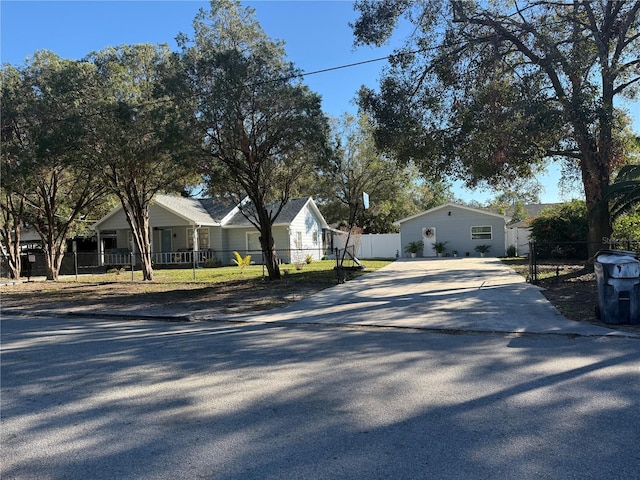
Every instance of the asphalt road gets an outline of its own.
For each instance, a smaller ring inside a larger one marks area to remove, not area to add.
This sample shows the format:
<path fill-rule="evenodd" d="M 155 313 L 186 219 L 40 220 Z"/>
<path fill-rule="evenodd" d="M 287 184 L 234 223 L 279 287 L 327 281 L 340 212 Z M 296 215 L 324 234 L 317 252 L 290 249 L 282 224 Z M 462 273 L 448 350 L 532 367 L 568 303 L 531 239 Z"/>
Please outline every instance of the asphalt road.
<path fill-rule="evenodd" d="M 11 317 L 4 314 L 1 323 L 1 351 L 2 479 L 430 479 L 633 479 L 640 473 L 640 340 L 636 338 L 547 334 L 453 333 L 369 326 L 280 323 L 180 323 L 82 318 Z"/>

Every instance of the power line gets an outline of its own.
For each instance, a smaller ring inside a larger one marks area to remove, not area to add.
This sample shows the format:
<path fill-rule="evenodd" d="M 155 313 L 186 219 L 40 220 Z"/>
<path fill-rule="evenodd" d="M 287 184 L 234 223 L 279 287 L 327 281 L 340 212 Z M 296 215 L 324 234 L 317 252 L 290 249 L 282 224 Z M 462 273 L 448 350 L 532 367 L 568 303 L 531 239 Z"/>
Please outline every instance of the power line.
<path fill-rule="evenodd" d="M 342 69 L 349 68 L 362 65 L 390 59 L 397 55 L 388 55 L 388 56 L 352 63 L 334 67 L 331 67 L 319 70 L 308 72 L 304 72 L 299 76 L 306 76 L 318 74 Z M 417 52 L 406 52 L 398 55 L 403 55 Z"/>
<path fill-rule="evenodd" d="M 296 78 L 300 78 L 308 76 L 326 73 L 343 69 L 351 68 L 363 65 L 387 60 L 391 60 L 396 57 L 421 53 L 434 48 L 425 48 L 418 50 L 403 52 L 361 61 L 317 70 L 308 72 L 302 72 L 262 82 L 246 83 L 245 86 L 255 86 L 267 83 L 284 82 Z M 110 108 L 108 109 L 100 110 L 91 114 L 81 114 L 79 118 L 84 118 L 96 116 L 106 113 L 114 113 L 118 108 Z M 131 106 L 135 108 L 149 106 L 154 104 L 166 102 L 166 99 L 154 99 Z M 46 122 L 41 123 L 40 125 L 46 125 L 68 121 L 72 118 L 77 118 L 77 115 L 71 115 L 60 119 L 52 119 Z M 199 94 L 194 94 L 185 98 L 195 98 Z M 18 125 L 19 129 L 25 128 L 25 125 Z"/>

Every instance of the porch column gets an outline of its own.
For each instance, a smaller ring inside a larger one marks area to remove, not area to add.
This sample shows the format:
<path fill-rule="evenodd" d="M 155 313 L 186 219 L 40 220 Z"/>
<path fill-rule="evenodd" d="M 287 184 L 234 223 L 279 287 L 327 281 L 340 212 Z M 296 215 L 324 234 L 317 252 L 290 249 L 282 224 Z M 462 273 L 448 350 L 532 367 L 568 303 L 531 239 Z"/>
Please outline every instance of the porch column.
<path fill-rule="evenodd" d="M 149 227 L 149 245 L 151 256 L 152 262 L 154 259 L 154 253 L 153 255 L 154 249 L 154 240 L 153 236 L 154 231 L 152 226 L 150 222 L 148 229 Z"/>
<path fill-rule="evenodd" d="M 198 231 L 199 225 L 195 224 L 193 227 L 192 232 L 192 239 L 193 249 L 192 253 L 193 257 L 193 264 L 195 265 L 197 262 L 197 253 L 199 249 L 198 240 Z"/>
<path fill-rule="evenodd" d="M 98 253 L 98 266 L 104 266 L 104 244 L 101 238 L 100 231 L 101 230 L 97 230 L 96 232 Z"/>

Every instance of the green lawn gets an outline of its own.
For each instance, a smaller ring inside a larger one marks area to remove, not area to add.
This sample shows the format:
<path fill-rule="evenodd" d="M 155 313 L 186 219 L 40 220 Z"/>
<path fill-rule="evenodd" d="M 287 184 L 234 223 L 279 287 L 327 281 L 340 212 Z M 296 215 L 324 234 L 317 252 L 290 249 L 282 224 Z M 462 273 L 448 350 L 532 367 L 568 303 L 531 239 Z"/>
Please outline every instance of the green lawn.
<path fill-rule="evenodd" d="M 230 266 L 214 268 L 180 269 L 154 269 L 154 282 L 161 283 L 216 283 L 246 279 L 254 279 L 268 276 L 266 269 L 261 265 L 251 265 L 241 270 L 238 266 Z M 299 271 L 294 264 L 282 264 L 280 269 L 283 276 L 296 276 L 296 281 L 311 282 L 335 281 L 336 277 L 334 260 L 322 260 L 304 264 Z M 81 282 L 92 283 L 125 282 L 132 281 L 132 272 L 124 269 L 117 272 L 110 272 L 105 274 L 83 275 L 77 279 Z M 363 260 L 366 270 L 359 272 L 353 272 L 352 276 L 357 276 L 380 269 L 394 260 L 388 259 L 377 260 Z M 142 281 L 142 273 L 138 271 L 133 271 L 133 281 Z M 71 275 L 60 278 L 60 281 L 75 282 L 75 276 Z"/>

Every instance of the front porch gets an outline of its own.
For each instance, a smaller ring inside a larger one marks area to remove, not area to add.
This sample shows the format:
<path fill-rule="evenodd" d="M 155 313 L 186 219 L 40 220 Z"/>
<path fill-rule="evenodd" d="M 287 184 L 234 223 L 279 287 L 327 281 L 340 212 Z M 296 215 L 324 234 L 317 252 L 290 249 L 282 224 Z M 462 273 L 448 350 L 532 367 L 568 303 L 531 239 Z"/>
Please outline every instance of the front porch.
<path fill-rule="evenodd" d="M 151 253 L 152 264 L 155 266 L 167 266 L 184 267 L 193 265 L 202 266 L 209 263 L 213 264 L 219 261 L 215 251 L 210 249 L 195 251 L 183 249 L 178 249 L 177 251 L 169 252 L 155 252 Z M 101 255 L 100 264 L 106 267 L 117 267 L 127 265 L 140 265 L 140 254 L 131 252 L 127 249 L 114 249 Z"/>

